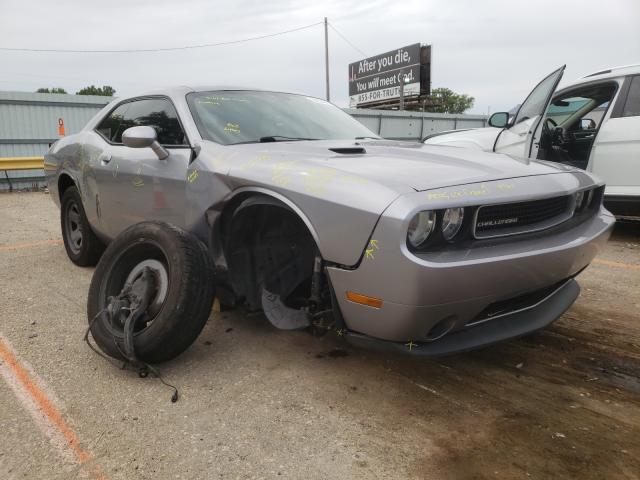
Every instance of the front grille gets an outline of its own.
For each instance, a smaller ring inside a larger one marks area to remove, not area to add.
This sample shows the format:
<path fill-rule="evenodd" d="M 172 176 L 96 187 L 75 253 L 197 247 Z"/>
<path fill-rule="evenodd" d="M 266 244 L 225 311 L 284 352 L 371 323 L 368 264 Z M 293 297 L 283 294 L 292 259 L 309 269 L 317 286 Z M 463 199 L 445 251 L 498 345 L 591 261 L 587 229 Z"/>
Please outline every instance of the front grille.
<path fill-rule="evenodd" d="M 563 196 L 546 199 L 514 203 L 482 206 L 478 208 L 475 224 L 474 234 L 477 239 L 489 238 L 541 230 L 558 224 L 570 218 L 572 213 L 573 203 L 573 196 Z"/>

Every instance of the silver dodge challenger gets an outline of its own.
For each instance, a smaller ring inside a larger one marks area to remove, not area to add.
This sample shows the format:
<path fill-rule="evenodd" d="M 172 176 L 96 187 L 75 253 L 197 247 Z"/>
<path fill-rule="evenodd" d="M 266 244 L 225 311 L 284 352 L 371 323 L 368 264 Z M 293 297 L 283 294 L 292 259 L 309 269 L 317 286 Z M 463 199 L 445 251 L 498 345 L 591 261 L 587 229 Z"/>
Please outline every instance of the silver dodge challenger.
<path fill-rule="evenodd" d="M 384 140 L 332 104 L 306 95 L 232 88 L 194 88 L 180 87 L 112 101 L 79 132 L 56 141 L 44 159 L 52 199 L 61 207 L 61 226 L 67 255 L 78 265 L 96 265 L 106 247 L 134 225 L 146 222 L 147 227 L 165 225 L 196 239 L 209 258 L 194 262 L 212 272 L 180 287 L 192 291 L 211 281 L 222 304 L 262 312 L 275 327 L 286 329 L 313 327 L 332 331 L 359 345 L 426 356 L 463 351 L 532 332 L 550 324 L 571 306 L 580 292 L 575 277 L 590 263 L 609 237 L 615 218 L 602 207 L 604 184 L 584 170 L 552 163 L 457 148 Z M 155 279 L 147 313 L 135 331 L 141 339 L 165 315 L 175 317 L 169 327 L 155 330 L 160 342 L 148 348 L 148 359 L 163 360 L 180 352 L 198 335 L 211 308 L 210 302 L 199 310 L 204 320 L 190 321 L 172 296 L 173 283 L 185 282 L 180 267 L 173 264 L 174 255 L 156 240 L 147 246 L 110 254 L 127 260 L 118 272 L 99 265 L 95 275 L 112 278 L 90 291 L 90 317 L 113 295 L 148 269 Z M 103 335 L 119 336 L 122 329 L 111 321 Z"/>

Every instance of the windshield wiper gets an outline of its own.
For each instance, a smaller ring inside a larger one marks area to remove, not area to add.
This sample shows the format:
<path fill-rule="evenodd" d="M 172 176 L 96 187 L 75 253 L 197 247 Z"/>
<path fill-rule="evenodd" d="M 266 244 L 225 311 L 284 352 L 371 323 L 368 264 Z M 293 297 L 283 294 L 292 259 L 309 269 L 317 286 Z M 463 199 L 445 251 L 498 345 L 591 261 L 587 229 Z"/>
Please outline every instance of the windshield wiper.
<path fill-rule="evenodd" d="M 267 136 L 260 137 L 259 142 L 262 143 L 272 142 L 285 141 L 296 141 L 315 140 L 319 140 L 314 138 L 294 137 L 283 136 L 277 135 L 273 135 Z"/>
<path fill-rule="evenodd" d="M 357 140 L 368 139 L 380 139 L 380 137 L 370 136 L 358 136 L 354 138 Z"/>

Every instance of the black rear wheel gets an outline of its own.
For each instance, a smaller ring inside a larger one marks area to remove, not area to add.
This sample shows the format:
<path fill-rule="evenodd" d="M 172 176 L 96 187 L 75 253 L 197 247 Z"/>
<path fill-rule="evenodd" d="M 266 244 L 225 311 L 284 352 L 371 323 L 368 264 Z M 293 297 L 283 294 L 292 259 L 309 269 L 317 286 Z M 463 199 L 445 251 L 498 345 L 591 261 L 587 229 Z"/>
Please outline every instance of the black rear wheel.
<path fill-rule="evenodd" d="M 79 193 L 75 186 L 67 188 L 62 196 L 61 203 L 61 228 L 66 252 L 71 261 L 79 266 L 91 266 L 96 265 L 105 248 L 103 243 L 99 240 L 92 230 L 85 213 Z"/>

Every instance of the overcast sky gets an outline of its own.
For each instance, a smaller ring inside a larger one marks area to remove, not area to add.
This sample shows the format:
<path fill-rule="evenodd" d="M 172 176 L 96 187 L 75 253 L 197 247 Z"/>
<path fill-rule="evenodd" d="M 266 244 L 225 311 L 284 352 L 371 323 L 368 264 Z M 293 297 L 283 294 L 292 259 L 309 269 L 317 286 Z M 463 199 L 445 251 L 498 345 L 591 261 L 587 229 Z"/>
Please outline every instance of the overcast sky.
<path fill-rule="evenodd" d="M 199 0 L 137 0 L 100 2 L 76 0 L 0 0 L 0 47 L 64 49 L 112 49 L 159 48 L 219 42 L 278 32 L 322 21 L 324 15 L 345 37 L 370 56 L 417 42 L 433 45 L 432 87 L 445 87 L 474 96 L 477 102 L 470 113 L 505 110 L 522 101 L 531 88 L 545 75 L 566 62 L 564 83 L 606 67 L 640 63 L 640 0 L 524 1 L 471 0 L 341 1 L 238 0 L 223 2 Z M 119 97 L 166 85 L 238 85 L 300 92 L 324 98 L 324 38 L 321 24 L 311 28 L 272 38 L 227 46 L 168 52 L 91 54 L 0 52 L 0 90 L 33 91 L 40 87 L 61 86 L 71 93 L 89 84 L 114 86 Z M 348 106 L 348 64 L 363 57 L 330 29 L 331 100 L 340 106 Z"/>

